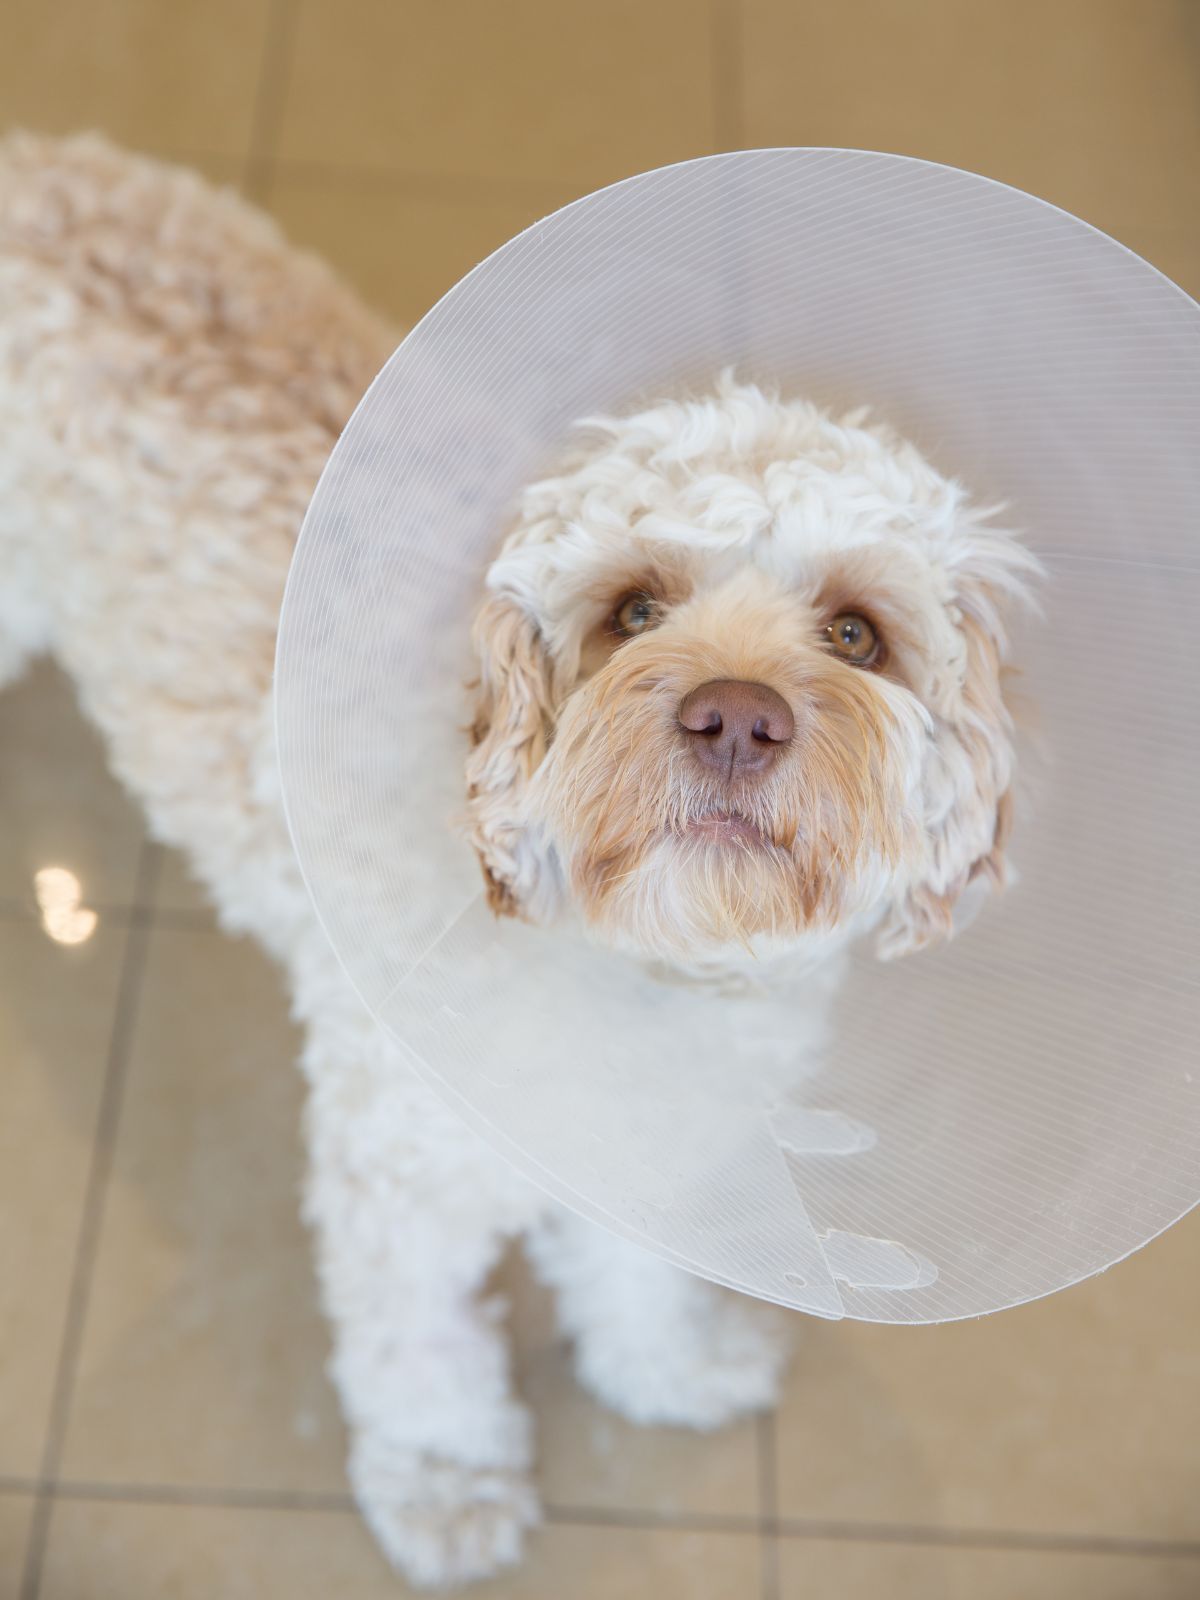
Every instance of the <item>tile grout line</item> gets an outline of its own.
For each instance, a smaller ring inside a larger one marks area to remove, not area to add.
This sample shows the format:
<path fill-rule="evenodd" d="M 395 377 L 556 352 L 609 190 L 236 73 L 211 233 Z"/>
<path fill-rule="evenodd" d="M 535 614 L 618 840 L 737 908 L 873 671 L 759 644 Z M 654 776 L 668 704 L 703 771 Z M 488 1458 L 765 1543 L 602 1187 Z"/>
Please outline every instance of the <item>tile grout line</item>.
<path fill-rule="evenodd" d="M 229 1489 L 163 1484 L 111 1484 L 60 1479 L 54 1486 L 55 1499 L 129 1504 L 253 1510 L 274 1510 L 354 1514 L 358 1506 L 349 1492 Z"/>
<path fill-rule="evenodd" d="M 362 166 L 334 161 L 306 160 L 278 157 L 273 161 L 273 174 L 299 184 L 320 188 L 331 187 L 362 192 L 395 192 L 472 204 L 491 199 L 529 199 L 556 208 L 589 190 L 574 179 L 560 178 L 486 176 L 462 172 L 446 173 L 421 169 Z"/>
<path fill-rule="evenodd" d="M 690 1532 L 715 1532 L 759 1537 L 762 1530 L 761 1519 L 749 1514 L 729 1513 L 640 1511 L 631 1507 L 617 1509 L 576 1505 L 557 1505 L 552 1503 L 543 1505 L 544 1518 L 548 1524 L 553 1525 Z"/>
<path fill-rule="evenodd" d="M 120 975 L 86 1182 L 43 1449 L 42 1465 L 28 1536 L 19 1600 L 38 1600 L 51 1512 L 73 1396 L 103 1217 L 104 1206 L 127 1073 L 130 1046 L 140 995 L 150 931 L 148 919 L 133 918 L 130 922 Z M 150 899 L 161 860 L 161 849 L 147 840 L 141 845 L 135 894 L 140 904 Z"/>
<path fill-rule="evenodd" d="M 365 165 L 335 160 L 289 158 L 273 154 L 268 158 L 251 149 L 243 159 L 218 151 L 176 148 L 149 153 L 152 160 L 199 170 L 201 163 L 223 161 L 239 176 L 208 181 L 245 185 L 249 167 L 270 164 L 270 178 L 283 177 L 302 186 L 356 190 L 363 192 L 399 192 L 472 204 L 491 199 L 526 199 L 557 208 L 589 190 L 573 178 L 514 177 L 463 172 L 440 172 L 434 169 Z"/>
<path fill-rule="evenodd" d="M 999 1550 L 1017 1550 L 1200 1560 L 1200 1541 L 1008 1530 L 997 1530 L 792 1518 L 774 1520 L 739 1514 L 663 1512 L 552 1504 L 545 1506 L 546 1521 L 552 1525 L 719 1532 L 752 1536 L 766 1531 L 799 1541 L 823 1539 L 850 1543 L 883 1543 Z M 358 1515 L 358 1508 L 351 1494 L 335 1492 L 204 1488 L 165 1484 L 103 1483 L 69 1479 L 45 1480 L 0 1477 L 0 1494 L 51 1493 L 56 1500 L 142 1505 L 163 1505 L 252 1510 L 279 1510 Z"/>
<path fill-rule="evenodd" d="M 1135 1556 L 1200 1560 L 1200 1540 L 1163 1539 L 1027 1530 L 946 1527 L 795 1518 L 782 1518 L 775 1527 L 779 1536 L 800 1541 L 821 1539 L 844 1542 L 963 1548 L 984 1550 L 1090 1554 L 1117 1558 Z"/>
<path fill-rule="evenodd" d="M 712 52 L 711 75 L 713 122 L 715 147 L 718 152 L 738 149 L 743 145 L 742 116 L 742 21 L 740 0 L 710 0 L 710 47 Z"/>
<path fill-rule="evenodd" d="M 106 920 L 120 927 L 147 926 L 160 930 L 206 931 L 225 932 L 218 926 L 214 926 L 212 914 L 208 909 L 162 906 L 141 903 L 117 904 L 100 902 L 89 904 L 101 924 Z M 0 900 L 0 922 L 37 927 L 42 923 L 37 908 L 14 899 Z"/>
<path fill-rule="evenodd" d="M 760 1519 L 761 1600 L 780 1600 L 778 1539 L 779 1535 L 776 1414 L 771 1410 L 756 1418 L 757 1465 Z"/>
<path fill-rule="evenodd" d="M 256 91 L 249 145 L 243 170 L 242 187 L 246 195 L 260 204 L 267 200 L 274 174 L 276 150 L 290 73 L 296 7 L 295 0 L 271 0 Z"/>

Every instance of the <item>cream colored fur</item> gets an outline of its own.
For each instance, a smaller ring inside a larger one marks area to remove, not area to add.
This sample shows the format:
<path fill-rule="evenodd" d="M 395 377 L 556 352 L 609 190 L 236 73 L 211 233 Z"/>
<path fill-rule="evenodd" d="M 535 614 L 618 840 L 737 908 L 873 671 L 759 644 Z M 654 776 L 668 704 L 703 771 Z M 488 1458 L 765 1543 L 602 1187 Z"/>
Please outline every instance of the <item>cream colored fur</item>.
<path fill-rule="evenodd" d="M 364 1514 L 390 1558 L 417 1583 L 439 1584 L 481 1576 L 516 1558 L 536 1512 L 529 1417 L 511 1391 L 500 1307 L 479 1295 L 508 1237 L 529 1232 L 540 1272 L 560 1290 L 564 1326 L 575 1337 L 580 1374 L 606 1399 L 637 1418 L 707 1426 L 772 1401 L 786 1345 L 772 1313 L 675 1271 L 557 1211 L 488 1151 L 416 1081 L 351 993 L 310 909 L 285 831 L 275 773 L 270 696 L 276 618 L 294 539 L 315 481 L 349 413 L 395 342 L 319 262 L 291 250 L 267 218 L 189 174 L 125 155 L 99 140 L 8 139 L 0 152 L 0 682 L 15 678 L 33 655 L 50 652 L 74 680 L 84 711 L 106 738 L 113 770 L 143 805 L 154 837 L 185 851 L 229 930 L 255 935 L 281 964 L 305 1037 L 309 1171 L 305 1203 L 334 1340 L 331 1370 L 351 1433 L 349 1473 Z M 536 766 L 537 745 L 517 726 L 507 755 L 491 736 L 488 774 Z M 504 875 L 515 836 L 507 823 L 479 821 Z M 502 663 L 492 691 L 500 704 L 514 686 Z"/>

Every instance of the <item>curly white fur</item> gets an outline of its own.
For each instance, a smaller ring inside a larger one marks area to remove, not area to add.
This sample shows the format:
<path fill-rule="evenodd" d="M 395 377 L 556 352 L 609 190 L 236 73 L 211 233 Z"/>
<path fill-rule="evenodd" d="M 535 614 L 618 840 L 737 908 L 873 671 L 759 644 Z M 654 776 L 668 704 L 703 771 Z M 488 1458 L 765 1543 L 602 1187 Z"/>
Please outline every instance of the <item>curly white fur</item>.
<path fill-rule="evenodd" d="M 85 712 L 106 737 L 114 771 L 143 804 L 154 836 L 185 851 L 229 929 L 252 933 L 281 962 L 305 1036 L 309 1165 L 306 1205 L 335 1346 L 331 1369 L 352 1434 L 350 1475 L 365 1515 L 390 1558 L 416 1581 L 438 1585 L 483 1575 L 514 1559 L 536 1514 L 528 1417 L 511 1392 L 498 1308 L 477 1297 L 507 1237 L 534 1229 L 540 1272 L 562 1290 L 564 1324 L 579 1342 L 581 1374 L 603 1398 L 636 1416 L 707 1426 L 772 1399 L 784 1343 L 773 1314 L 600 1239 L 584 1224 L 557 1214 L 430 1096 L 361 1009 L 316 924 L 289 845 L 277 791 L 269 704 L 276 618 L 297 526 L 340 428 L 395 341 L 317 261 L 290 250 L 269 220 L 191 175 L 122 154 L 96 138 L 60 142 L 19 137 L 0 148 L 0 682 L 13 679 L 34 654 L 51 651 L 74 679 Z"/>

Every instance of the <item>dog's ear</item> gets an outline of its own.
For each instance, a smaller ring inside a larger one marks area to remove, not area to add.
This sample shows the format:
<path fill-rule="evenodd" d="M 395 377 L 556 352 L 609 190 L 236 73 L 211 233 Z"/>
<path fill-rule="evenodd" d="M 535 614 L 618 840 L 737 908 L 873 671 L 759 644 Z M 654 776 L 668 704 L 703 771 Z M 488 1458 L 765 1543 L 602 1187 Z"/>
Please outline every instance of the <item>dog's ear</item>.
<path fill-rule="evenodd" d="M 935 718 L 934 740 L 924 790 L 926 854 L 913 880 L 891 908 L 880 929 L 877 950 L 885 960 L 931 945 L 952 934 L 955 906 L 969 884 L 983 892 L 1004 887 L 1007 878 L 1006 851 L 1013 817 L 1014 725 L 1005 693 L 1009 617 L 1016 606 L 1028 605 L 1031 581 L 1040 573 L 1040 565 L 1010 538 L 992 533 L 980 542 L 975 563 L 968 560 L 955 575 L 957 620 L 963 663 L 960 687 L 952 705 Z"/>
<path fill-rule="evenodd" d="M 483 870 L 490 907 L 499 915 L 526 915 L 537 890 L 542 866 L 523 820 L 523 799 L 527 784 L 543 758 L 552 726 L 551 666 L 536 624 L 510 595 L 498 594 L 486 600 L 475 621 L 474 642 L 480 666 L 476 712 L 471 731 L 473 747 L 466 764 L 469 833 Z"/>

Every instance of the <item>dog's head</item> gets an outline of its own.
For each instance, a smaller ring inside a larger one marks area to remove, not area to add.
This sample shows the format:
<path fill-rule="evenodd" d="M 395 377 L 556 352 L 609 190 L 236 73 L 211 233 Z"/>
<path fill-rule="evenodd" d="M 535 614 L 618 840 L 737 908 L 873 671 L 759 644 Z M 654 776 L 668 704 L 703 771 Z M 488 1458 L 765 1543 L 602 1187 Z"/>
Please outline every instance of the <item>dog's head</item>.
<path fill-rule="evenodd" d="M 711 397 L 586 424 L 586 439 L 561 473 L 524 493 L 518 525 L 491 568 L 475 631 L 481 682 L 468 775 L 470 826 L 496 911 L 548 921 L 569 897 L 606 942 L 655 958 L 692 963 L 737 948 L 767 951 L 878 925 L 884 955 L 928 944 L 949 930 L 954 901 L 972 878 L 1001 882 L 1013 765 L 1010 719 L 1001 693 L 1008 613 L 1036 572 L 1036 562 L 903 441 L 856 415 L 840 420 L 725 379 Z"/>

